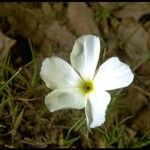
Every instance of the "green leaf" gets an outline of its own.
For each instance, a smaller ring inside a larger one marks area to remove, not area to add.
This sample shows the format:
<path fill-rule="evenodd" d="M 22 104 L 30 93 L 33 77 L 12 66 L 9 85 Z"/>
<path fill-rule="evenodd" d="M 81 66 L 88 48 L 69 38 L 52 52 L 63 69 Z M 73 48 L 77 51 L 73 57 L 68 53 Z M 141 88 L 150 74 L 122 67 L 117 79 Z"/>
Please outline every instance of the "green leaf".
<path fill-rule="evenodd" d="M 18 128 L 21 123 L 23 115 L 24 110 L 23 109 L 19 115 L 18 115 L 14 124 L 13 130 L 16 131 L 17 131 Z"/>

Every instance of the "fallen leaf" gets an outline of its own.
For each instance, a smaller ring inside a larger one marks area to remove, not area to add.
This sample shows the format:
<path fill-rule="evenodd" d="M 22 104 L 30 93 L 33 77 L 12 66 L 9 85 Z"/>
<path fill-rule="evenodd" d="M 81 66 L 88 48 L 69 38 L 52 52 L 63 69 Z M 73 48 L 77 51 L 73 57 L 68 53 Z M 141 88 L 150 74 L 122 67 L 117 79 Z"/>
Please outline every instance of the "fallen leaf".
<path fill-rule="evenodd" d="M 59 13 L 63 10 L 63 3 L 61 2 L 57 3 L 54 3 L 54 7 L 53 5 L 55 11 Z"/>
<path fill-rule="evenodd" d="M 144 56 L 145 58 L 145 55 L 148 51 L 149 47 L 148 48 L 149 36 L 148 32 L 145 31 L 141 24 L 134 20 L 135 19 L 129 18 L 127 19 L 123 19 L 119 27 L 117 35 L 119 40 L 119 43 L 121 47 L 121 49 L 125 50 L 125 51 L 129 57 L 130 60 L 132 64 L 137 65 Z"/>
<path fill-rule="evenodd" d="M 79 2 L 81 3 L 76 2 L 72 2 L 71 4 L 70 2 L 67 10 L 67 16 L 71 24 L 75 30 L 75 32 L 79 35 L 87 34 L 89 33 L 99 35 L 99 30 L 95 22 L 94 21 L 93 17 L 93 13 L 90 8 L 89 8 L 85 2 Z"/>
<path fill-rule="evenodd" d="M 52 10 L 51 5 L 50 6 L 48 2 L 44 2 L 46 3 L 41 3 L 41 10 L 45 16 L 44 18 L 48 19 L 51 18 L 52 14 Z"/>
<path fill-rule="evenodd" d="M 11 48 L 16 42 L 16 40 L 10 38 L 5 35 L 0 31 L 0 62 L 3 62 L 5 58 L 6 58 L 9 53 Z"/>
<path fill-rule="evenodd" d="M 142 92 L 135 88 L 133 87 L 135 86 L 130 86 L 128 89 L 126 96 L 125 95 L 121 101 L 119 101 L 119 105 L 118 103 L 119 107 L 120 113 L 121 118 L 127 118 L 125 117 L 135 116 L 143 107 L 147 102 L 147 98 L 146 97 Z"/>
<path fill-rule="evenodd" d="M 140 110 L 140 114 L 139 112 L 138 114 L 133 121 L 133 124 L 131 126 L 134 130 L 139 131 L 142 133 L 144 133 L 146 135 L 150 135 L 150 118 L 149 120 L 150 112 L 150 107 L 146 107 L 148 108 L 143 108 L 141 112 Z"/>
<path fill-rule="evenodd" d="M 124 141 L 126 145 L 129 145 L 135 137 L 136 135 L 136 131 L 132 130 L 134 129 L 129 128 L 126 126 L 125 125 L 125 130 L 123 135 L 124 137 Z"/>
<path fill-rule="evenodd" d="M 72 47 L 76 38 L 67 28 L 65 25 L 60 25 L 58 21 L 54 21 L 46 30 L 45 33 L 47 37 L 48 38 L 58 43 L 61 49 L 61 50 L 66 51 L 71 51 L 72 49 Z"/>
<path fill-rule="evenodd" d="M 139 3 L 140 2 L 135 2 L 131 3 L 130 1 L 130 4 L 128 3 L 127 2 L 121 10 L 117 10 L 117 11 L 113 13 L 114 16 L 122 19 L 130 17 L 133 17 L 136 21 L 140 21 L 138 20 L 144 15 L 150 13 L 150 3 L 141 2 Z"/>
<path fill-rule="evenodd" d="M 150 68 L 150 60 L 146 62 L 141 65 L 142 66 L 138 68 L 140 69 L 137 70 L 138 75 L 141 75 L 150 76 L 150 69 L 147 68 Z"/>
<path fill-rule="evenodd" d="M 12 133 L 14 136 L 17 132 L 17 130 L 21 123 L 23 117 L 23 113 L 24 111 L 23 109 L 19 115 L 18 115 L 14 124 L 13 131 L 12 129 Z"/>

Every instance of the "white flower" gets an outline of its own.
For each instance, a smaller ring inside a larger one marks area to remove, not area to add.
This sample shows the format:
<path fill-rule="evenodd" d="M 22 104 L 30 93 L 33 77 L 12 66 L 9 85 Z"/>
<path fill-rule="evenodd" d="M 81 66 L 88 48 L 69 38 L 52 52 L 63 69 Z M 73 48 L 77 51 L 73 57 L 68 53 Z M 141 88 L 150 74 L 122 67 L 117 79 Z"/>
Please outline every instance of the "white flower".
<path fill-rule="evenodd" d="M 70 58 L 72 67 L 65 61 L 57 57 L 46 58 L 42 63 L 41 71 L 40 74 L 47 87 L 53 90 L 52 92 L 48 94 L 45 98 L 45 103 L 49 110 L 51 112 L 62 109 L 72 108 L 77 109 L 81 109 L 85 107 L 85 112 L 87 121 L 87 125 L 92 128 L 99 126 L 105 121 L 105 114 L 106 110 L 111 98 L 107 90 L 112 90 L 125 87 L 129 85 L 133 80 L 134 76 L 129 66 L 121 62 L 117 57 L 113 57 L 104 62 L 96 71 L 98 61 L 100 52 L 100 43 L 99 38 L 93 35 L 84 35 L 79 38 L 75 41 L 75 45 L 73 47 Z"/>

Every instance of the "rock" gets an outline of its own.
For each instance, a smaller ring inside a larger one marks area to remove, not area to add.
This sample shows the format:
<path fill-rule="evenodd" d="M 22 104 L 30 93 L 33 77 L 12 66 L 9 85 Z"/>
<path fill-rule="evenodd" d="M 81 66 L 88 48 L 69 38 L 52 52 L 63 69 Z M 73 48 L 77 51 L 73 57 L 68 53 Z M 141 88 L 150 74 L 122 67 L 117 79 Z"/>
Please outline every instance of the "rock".
<path fill-rule="evenodd" d="M 67 11 L 67 16 L 76 33 L 80 36 L 81 35 L 90 33 L 91 34 L 99 35 L 99 31 L 97 26 L 95 22 L 94 21 L 93 17 L 93 13 L 89 7 L 88 7 L 86 3 L 82 2 L 79 3 L 75 2 L 73 3 L 69 3 L 69 5 Z"/>

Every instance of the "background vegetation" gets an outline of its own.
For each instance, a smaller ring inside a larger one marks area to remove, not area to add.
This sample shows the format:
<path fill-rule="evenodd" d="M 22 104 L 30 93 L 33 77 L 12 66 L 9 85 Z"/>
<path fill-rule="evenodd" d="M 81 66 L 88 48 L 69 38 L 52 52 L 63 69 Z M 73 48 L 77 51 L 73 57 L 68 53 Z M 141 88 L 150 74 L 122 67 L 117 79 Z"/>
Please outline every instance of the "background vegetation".
<path fill-rule="evenodd" d="M 150 3 L 144 3 L 140 2 L 132 3 L 101 3 L 97 2 L 63 3 L 62 2 L 52 3 L 44 2 L 32 3 L 19 2 L 9 3 L 4 2 L 0 4 L 0 147 L 9 148 L 28 148 L 73 147 L 81 147 L 86 148 L 90 147 L 111 148 L 123 148 L 132 147 L 136 148 L 143 147 L 149 148 L 150 142 L 150 68 Z M 134 81 L 129 87 L 111 92 L 112 98 L 111 102 L 107 110 L 106 121 L 102 126 L 91 130 L 87 130 L 84 110 L 62 110 L 51 113 L 48 111 L 44 103 L 44 98 L 50 91 L 43 83 L 39 75 L 42 60 L 46 57 L 57 56 L 69 62 L 69 58 L 75 39 L 80 36 L 88 33 L 100 36 L 102 45 L 100 63 L 112 56 L 117 56 L 131 67 L 135 75 Z"/>

